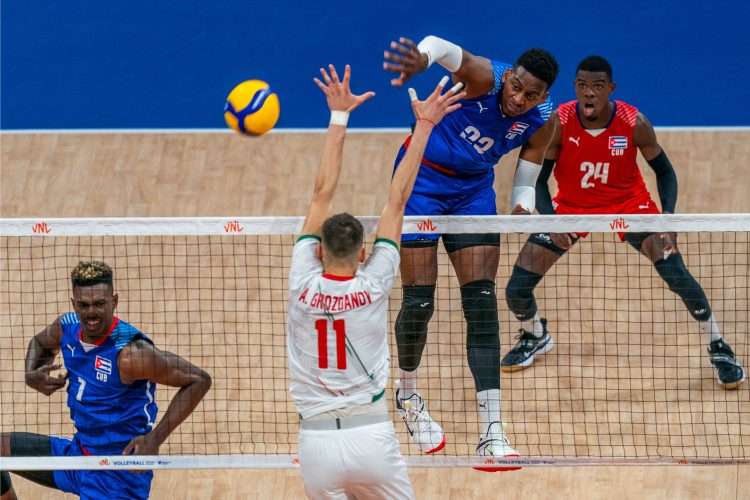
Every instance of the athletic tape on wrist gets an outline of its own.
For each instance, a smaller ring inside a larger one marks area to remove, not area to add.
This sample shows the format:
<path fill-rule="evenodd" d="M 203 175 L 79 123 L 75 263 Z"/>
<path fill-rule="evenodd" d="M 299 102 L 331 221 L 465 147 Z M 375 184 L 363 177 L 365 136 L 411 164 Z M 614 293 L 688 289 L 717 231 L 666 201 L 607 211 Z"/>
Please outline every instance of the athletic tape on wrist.
<path fill-rule="evenodd" d="M 330 120 L 329 125 L 338 125 L 346 127 L 347 126 L 350 113 L 346 111 L 341 111 L 335 110 L 331 112 Z"/>

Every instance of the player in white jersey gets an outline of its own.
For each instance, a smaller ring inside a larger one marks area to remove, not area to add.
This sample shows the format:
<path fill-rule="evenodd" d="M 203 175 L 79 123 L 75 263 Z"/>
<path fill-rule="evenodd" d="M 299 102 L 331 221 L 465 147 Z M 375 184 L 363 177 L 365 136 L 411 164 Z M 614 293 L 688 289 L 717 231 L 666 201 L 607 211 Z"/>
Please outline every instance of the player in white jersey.
<path fill-rule="evenodd" d="M 399 247 L 404 209 L 413 187 L 423 152 L 433 127 L 448 113 L 461 106 L 456 102 L 465 96 L 458 85 L 443 94 L 446 77 L 425 101 L 418 101 L 413 90 L 409 90 L 416 123 L 411 145 L 392 179 L 388 200 L 380 218 L 371 255 L 365 261 L 364 229 L 357 219 L 346 213 L 328 216 L 341 168 L 343 146 L 349 112 L 374 95 L 371 91 L 355 96 L 349 88 L 350 68 L 346 67 L 344 78 L 340 80 L 333 66 L 329 64 L 329 72 L 321 68 L 322 80 L 314 80 L 326 96 L 332 115 L 310 206 L 301 235 L 294 246 L 290 268 L 287 342 L 290 376 L 290 390 L 300 416 L 299 457 L 306 494 L 311 498 L 413 498 L 414 494 L 384 398 L 389 369 L 387 323 L 389 294 L 399 267 Z"/>

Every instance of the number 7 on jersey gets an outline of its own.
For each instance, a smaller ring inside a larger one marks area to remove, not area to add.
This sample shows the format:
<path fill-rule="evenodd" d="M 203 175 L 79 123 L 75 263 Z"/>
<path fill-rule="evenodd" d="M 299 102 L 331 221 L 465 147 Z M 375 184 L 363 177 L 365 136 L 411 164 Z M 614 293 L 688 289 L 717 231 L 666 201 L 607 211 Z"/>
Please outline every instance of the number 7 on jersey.
<path fill-rule="evenodd" d="M 329 331 L 327 319 L 320 319 L 315 321 L 315 328 L 317 332 L 318 340 L 319 369 L 326 369 L 329 367 L 328 352 L 328 337 Z M 346 370 L 345 331 L 345 323 L 343 319 L 338 319 L 333 321 L 333 328 L 335 335 L 337 368 L 341 370 Z"/>

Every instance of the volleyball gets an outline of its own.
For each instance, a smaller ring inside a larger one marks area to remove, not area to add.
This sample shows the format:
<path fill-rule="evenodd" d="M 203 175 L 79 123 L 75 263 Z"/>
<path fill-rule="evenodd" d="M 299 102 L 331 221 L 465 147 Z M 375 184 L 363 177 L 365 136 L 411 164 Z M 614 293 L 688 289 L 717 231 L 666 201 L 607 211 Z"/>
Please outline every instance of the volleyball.
<path fill-rule="evenodd" d="M 247 80 L 234 87 L 227 97 L 224 110 L 224 117 L 228 126 L 239 133 L 254 136 L 262 135 L 272 129 L 278 121 L 280 110 L 279 100 L 277 94 L 273 92 L 268 84 L 261 80 Z"/>

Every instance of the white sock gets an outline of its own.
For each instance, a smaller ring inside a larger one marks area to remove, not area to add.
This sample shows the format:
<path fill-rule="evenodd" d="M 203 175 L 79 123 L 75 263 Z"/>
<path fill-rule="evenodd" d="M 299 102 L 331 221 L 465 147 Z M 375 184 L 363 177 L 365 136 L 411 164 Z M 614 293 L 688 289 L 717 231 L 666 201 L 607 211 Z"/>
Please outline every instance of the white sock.
<path fill-rule="evenodd" d="M 477 410 L 480 422 L 480 430 L 481 436 L 485 436 L 491 423 L 501 421 L 501 389 L 489 389 L 483 391 L 477 392 Z"/>
<path fill-rule="evenodd" d="M 706 321 L 698 321 L 700 332 L 703 334 L 709 334 L 709 343 L 722 338 L 719 325 L 712 312 L 710 318 Z"/>
<path fill-rule="evenodd" d="M 400 368 L 400 384 L 399 399 L 405 400 L 417 392 L 417 370 L 410 371 L 402 370 Z"/>
<path fill-rule="evenodd" d="M 544 333 L 544 329 L 539 316 L 538 311 L 530 320 L 521 321 L 521 327 L 525 330 L 532 333 L 535 337 L 539 338 L 543 337 Z"/>

